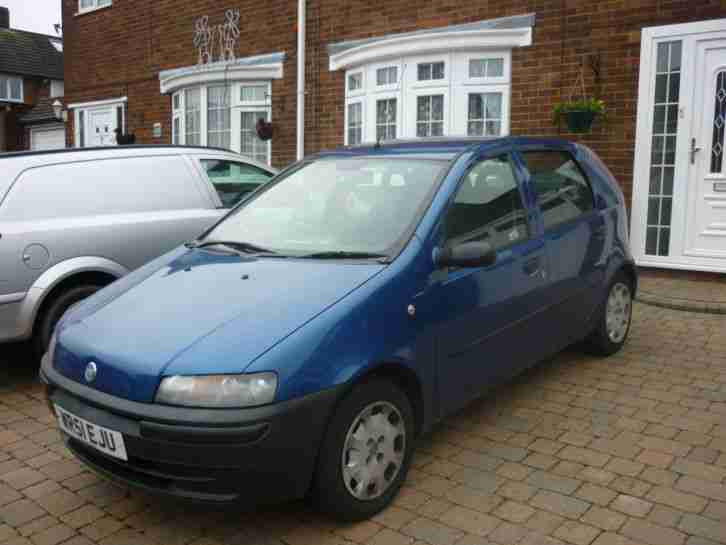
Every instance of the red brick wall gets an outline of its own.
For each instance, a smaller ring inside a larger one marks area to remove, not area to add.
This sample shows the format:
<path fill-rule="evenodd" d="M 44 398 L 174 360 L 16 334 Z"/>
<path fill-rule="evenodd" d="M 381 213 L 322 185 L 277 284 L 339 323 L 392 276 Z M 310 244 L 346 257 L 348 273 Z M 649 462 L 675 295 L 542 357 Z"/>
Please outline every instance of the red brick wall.
<path fill-rule="evenodd" d="M 306 153 L 336 146 L 343 142 L 343 71 L 329 72 L 326 45 L 340 41 L 528 13 L 537 14 L 532 46 L 513 50 L 512 69 L 511 133 L 573 137 L 593 147 L 604 159 L 621 183 L 630 202 L 639 62 L 640 31 L 642 27 L 694 21 L 726 16 L 726 6 L 722 0 L 602 0 L 481 0 L 473 2 L 446 0 L 313 0 L 308 2 L 307 37 Z M 242 13 L 239 56 L 285 51 L 284 79 L 273 81 L 272 113 L 276 131 L 273 140 L 273 163 L 280 167 L 295 159 L 296 59 L 296 2 L 292 0 L 270 0 L 265 2 L 202 0 L 114 0 L 113 7 L 75 17 L 78 0 L 63 0 L 66 102 L 74 102 L 128 96 L 128 128 L 137 134 L 137 142 L 170 142 L 170 98 L 159 94 L 158 71 L 196 63 L 191 27 L 195 18 L 207 14 L 211 21 L 222 21 L 225 8 L 239 7 Z M 551 122 L 552 105 L 567 96 L 585 55 L 595 55 L 601 63 L 598 80 L 590 69 L 585 72 L 588 92 L 605 100 L 608 110 L 607 121 L 597 121 L 591 133 L 581 138 L 561 132 Z M 151 130 L 155 121 L 163 124 L 163 138 L 152 139 Z"/>

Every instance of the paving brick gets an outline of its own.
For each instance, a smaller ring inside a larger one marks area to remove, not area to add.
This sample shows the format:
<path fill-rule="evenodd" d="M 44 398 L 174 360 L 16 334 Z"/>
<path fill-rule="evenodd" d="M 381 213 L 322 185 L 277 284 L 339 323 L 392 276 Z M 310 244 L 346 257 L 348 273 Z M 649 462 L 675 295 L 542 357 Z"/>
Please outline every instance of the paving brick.
<path fill-rule="evenodd" d="M 88 504 L 59 516 L 64 523 L 73 528 L 79 528 L 88 525 L 105 516 L 105 513 L 97 507 L 93 505 Z"/>
<path fill-rule="evenodd" d="M 554 455 L 565 447 L 565 445 L 559 442 L 548 439 L 543 438 L 539 438 L 536 440 L 527 447 L 530 450 L 540 453 L 550 455 Z"/>
<path fill-rule="evenodd" d="M 682 519 L 679 525 L 680 529 L 687 533 L 716 541 L 722 543 L 726 543 L 726 523 L 714 521 L 704 517 L 692 514 L 686 514 Z"/>
<path fill-rule="evenodd" d="M 579 476 L 579 475 L 586 466 L 582 464 L 576 462 L 568 461 L 562 461 L 549 470 L 552 473 L 563 476 L 575 478 Z"/>
<path fill-rule="evenodd" d="M 554 537 L 561 539 L 566 542 L 575 545 L 589 545 L 601 532 L 598 528 L 573 521 L 567 521 L 554 532 Z"/>
<path fill-rule="evenodd" d="M 611 489 L 588 483 L 586 483 L 579 488 L 575 494 L 575 496 L 579 498 L 597 505 L 604 506 L 608 505 L 618 494 Z"/>
<path fill-rule="evenodd" d="M 726 502 L 726 485 L 711 482 L 686 476 L 679 478 L 676 484 L 676 488 L 685 492 L 696 494 L 720 501 Z"/>
<path fill-rule="evenodd" d="M 465 467 L 453 474 L 451 479 L 467 486 L 481 490 L 488 493 L 494 493 L 499 486 L 506 481 L 494 473 L 482 471 L 471 468 Z M 451 483 L 448 483 L 447 488 L 451 488 Z M 446 491 L 443 489 L 442 493 Z"/>
<path fill-rule="evenodd" d="M 565 494 L 570 494 L 576 490 L 582 483 L 582 481 L 556 475 L 542 471 L 536 471 L 529 476 L 526 480 L 527 483 L 538 488 L 541 488 Z"/>
<path fill-rule="evenodd" d="M 580 463 L 591 466 L 598 467 L 603 467 L 607 463 L 611 455 L 585 448 L 573 446 L 568 446 L 558 453 L 558 457 L 567 460 Z"/>
<path fill-rule="evenodd" d="M 640 454 L 637 459 L 641 463 L 659 468 L 664 469 L 670 466 L 674 459 L 672 455 L 650 450 L 643 450 Z"/>
<path fill-rule="evenodd" d="M 636 496 L 644 496 L 652 486 L 651 484 L 638 479 L 624 476 L 621 476 L 614 480 L 609 486 L 613 489 L 624 494 Z"/>
<path fill-rule="evenodd" d="M 405 534 L 433 545 L 452 545 L 464 535 L 463 531 L 454 529 L 443 525 L 437 522 L 424 518 L 418 518 L 403 527 L 401 531 Z"/>
<path fill-rule="evenodd" d="M 568 518 L 579 518 L 592 505 L 588 502 L 570 497 L 554 492 L 543 490 L 538 492 L 530 502 L 530 505 L 556 514 Z"/>
<path fill-rule="evenodd" d="M 85 500 L 74 493 L 64 489 L 62 489 L 40 497 L 36 500 L 46 511 L 57 516 L 61 515 L 78 508 L 85 503 Z"/>
<path fill-rule="evenodd" d="M 25 467 L 3 475 L 0 479 L 4 481 L 9 485 L 16 489 L 21 490 L 45 480 L 45 476 L 41 473 L 31 468 Z"/>
<path fill-rule="evenodd" d="M 611 508 L 631 516 L 638 517 L 645 517 L 654 505 L 652 503 L 633 496 L 620 494 L 610 506 Z"/>
<path fill-rule="evenodd" d="M 517 523 L 521 523 L 525 521 L 535 513 L 535 509 L 524 504 L 512 501 L 506 501 L 497 507 L 492 513 L 494 515 L 502 519 Z"/>
<path fill-rule="evenodd" d="M 648 520 L 661 526 L 672 527 L 676 527 L 683 515 L 682 512 L 672 508 L 661 505 L 655 505 L 648 515 Z"/>
<path fill-rule="evenodd" d="M 665 426 L 661 424 L 651 423 L 646 428 L 643 432 L 644 435 L 650 435 L 666 439 L 671 439 L 677 435 L 679 431 L 679 428 Z"/>
<path fill-rule="evenodd" d="M 44 481 L 31 487 L 26 488 L 23 492 L 26 496 L 32 499 L 37 499 L 48 495 L 62 488 L 56 481 L 48 480 Z"/>
<path fill-rule="evenodd" d="M 42 531 L 58 524 L 58 520 L 54 516 L 47 515 L 36 519 L 17 528 L 17 529 L 21 536 L 27 537 Z"/>
<path fill-rule="evenodd" d="M 113 534 L 125 526 L 121 522 L 111 517 L 103 517 L 86 526 L 79 530 L 90 539 L 94 541 L 98 541 Z"/>
<path fill-rule="evenodd" d="M 638 475 L 645 467 L 643 463 L 616 457 L 611 460 L 605 467 L 606 470 L 619 474 L 633 477 Z"/>
<path fill-rule="evenodd" d="M 647 467 L 639 476 L 639 478 L 644 481 L 652 484 L 666 486 L 671 486 L 675 483 L 679 476 L 678 474 L 671 471 L 652 467 Z"/>
<path fill-rule="evenodd" d="M 594 438 L 590 435 L 573 431 L 569 431 L 557 439 L 559 441 L 571 445 L 579 447 L 583 447 L 589 444 Z"/>
<path fill-rule="evenodd" d="M 603 485 L 607 485 L 617 478 L 617 475 L 611 472 L 602 469 L 590 467 L 585 467 L 582 471 L 579 476 L 583 480 L 597 484 Z"/>
<path fill-rule="evenodd" d="M 499 466 L 503 464 L 502 460 L 485 454 L 465 449 L 450 460 L 456 463 L 465 466 L 488 471 L 494 470 Z"/>
<path fill-rule="evenodd" d="M 623 525 L 626 520 L 625 516 L 615 511 L 610 510 L 610 509 L 594 506 L 584 514 L 581 520 L 602 530 L 612 531 L 616 531 Z"/>
<path fill-rule="evenodd" d="M 341 536 L 350 541 L 357 543 L 362 543 L 366 542 L 378 533 L 382 529 L 381 525 L 369 520 L 363 521 L 340 527 L 335 530 L 336 534 Z M 183 539 L 188 540 L 189 536 L 184 535 Z"/>
<path fill-rule="evenodd" d="M 18 535 L 14 529 L 8 525 L 0 523 L 0 543 L 4 542 Z"/>
<path fill-rule="evenodd" d="M 413 538 L 398 533 L 386 528 L 379 532 L 371 539 L 366 543 L 369 545 L 409 545 L 413 542 Z"/>
<path fill-rule="evenodd" d="M 703 513 L 703 515 L 713 519 L 721 521 L 726 522 L 726 503 L 715 501 L 710 501 L 706 509 Z"/>
<path fill-rule="evenodd" d="M 563 523 L 566 519 L 560 516 L 550 512 L 539 510 L 537 510 L 534 515 L 527 520 L 524 525 L 529 529 L 537 533 L 544 534 L 550 534 Z"/>
<path fill-rule="evenodd" d="M 442 496 L 446 491 L 450 490 L 453 484 L 451 480 L 446 479 L 436 476 L 423 477 L 419 482 L 412 482 L 415 486 L 417 488 L 433 496 Z"/>
<path fill-rule="evenodd" d="M 633 459 L 638 455 L 641 449 L 638 446 L 626 441 L 602 438 L 597 438 L 588 446 L 592 449 L 623 458 Z"/>
<path fill-rule="evenodd" d="M 9 486 L 4 484 L 0 483 L 0 507 L 6 504 L 14 502 L 22 497 L 21 493 Z"/>
<path fill-rule="evenodd" d="M 721 453 L 717 450 L 712 448 L 698 447 L 694 447 L 689 453 L 686 458 L 687 460 L 709 464 L 713 464 L 718 458 Z"/>
<path fill-rule="evenodd" d="M 451 502 L 438 498 L 432 498 L 417 509 L 417 514 L 430 518 L 435 519 L 450 509 L 455 505 Z"/>
<path fill-rule="evenodd" d="M 601 534 L 593 543 L 593 545 L 640 545 L 627 538 L 615 533 L 607 532 Z"/>
<path fill-rule="evenodd" d="M 485 513 L 489 512 L 501 503 L 502 499 L 487 492 L 471 488 L 465 485 L 461 485 L 451 489 L 445 494 L 445 498 L 453 503 L 467 507 Z M 418 508 L 421 504 L 409 507 L 413 509 Z M 520 484 L 518 483 L 510 483 L 513 484 Z"/>
<path fill-rule="evenodd" d="M 534 469 L 519 463 L 505 462 L 496 468 L 496 473 L 501 476 L 510 479 L 519 481 L 525 479 L 528 475 L 534 471 Z"/>
<path fill-rule="evenodd" d="M 670 506 L 677 509 L 688 512 L 697 513 L 701 512 L 706 506 L 707 502 L 704 498 L 690 494 L 684 493 L 671 488 L 658 486 L 653 488 L 647 495 L 646 498 L 654 502 Z"/>
<path fill-rule="evenodd" d="M 559 460 L 552 456 L 538 453 L 534 453 L 525 458 L 522 463 L 539 469 L 546 470 L 557 464 Z"/>
<path fill-rule="evenodd" d="M 59 524 L 46 529 L 32 536 L 32 540 L 35 545 L 56 545 L 67 540 L 71 537 L 75 535 L 75 531 L 71 528 L 63 524 Z"/>
<path fill-rule="evenodd" d="M 403 526 L 417 517 L 415 513 L 392 505 L 376 515 L 373 520 L 386 527 L 394 530 L 398 530 Z M 67 516 L 73 516 L 72 512 Z"/>
<path fill-rule="evenodd" d="M 673 529 L 663 527 L 638 519 L 629 519 L 621 529 L 620 533 L 632 539 L 652 545 L 682 545 L 685 541 L 686 537 L 683 533 Z"/>
<path fill-rule="evenodd" d="M 639 446 L 647 450 L 651 450 L 682 457 L 687 455 L 691 448 L 689 445 L 677 441 L 653 437 L 645 437 L 640 441 Z"/>
<path fill-rule="evenodd" d="M 0 521 L 14 527 L 18 527 L 32 520 L 41 517 L 47 513 L 35 503 L 26 499 L 22 499 L 4 506 L 0 511 Z"/>
<path fill-rule="evenodd" d="M 519 543 L 530 535 L 532 531 L 518 524 L 514 524 L 507 522 L 503 522 L 497 526 L 497 528 L 487 535 L 485 544 L 494 543 L 505 545 L 509 545 L 515 543 Z M 460 545 L 460 541 L 457 545 Z"/>
<path fill-rule="evenodd" d="M 726 468 L 722 468 L 708 464 L 688 460 L 681 458 L 677 458 L 671 467 L 672 471 L 708 481 L 721 482 L 726 479 Z"/>

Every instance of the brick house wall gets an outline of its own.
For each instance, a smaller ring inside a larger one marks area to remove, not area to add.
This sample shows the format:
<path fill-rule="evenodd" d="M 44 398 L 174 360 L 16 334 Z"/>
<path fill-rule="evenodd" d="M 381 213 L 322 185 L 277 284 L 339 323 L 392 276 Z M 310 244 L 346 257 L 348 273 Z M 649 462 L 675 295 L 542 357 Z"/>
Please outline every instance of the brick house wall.
<path fill-rule="evenodd" d="M 558 135 L 584 142 L 600 154 L 621 183 L 629 204 L 631 197 L 641 28 L 702 20 L 726 16 L 726 6 L 722 0 L 609 0 L 598 2 L 583 0 L 490 0 L 468 3 L 445 0 L 400 0 L 396 1 L 310 0 L 307 7 L 306 106 L 306 153 L 342 145 L 344 126 L 344 70 L 329 72 L 327 45 L 336 42 L 529 13 L 536 15 L 532 46 L 512 49 L 511 133 L 515 135 Z M 136 134 L 137 143 L 167 143 L 171 141 L 171 97 L 160 95 L 158 74 L 161 70 L 196 64 L 196 53 L 192 45 L 192 22 L 201 15 L 209 15 L 211 21 L 221 21 L 226 8 L 238 7 L 242 14 L 238 57 L 285 51 L 284 78 L 272 81 L 272 117 L 275 127 L 272 149 L 272 163 L 282 167 L 295 159 L 296 74 L 296 1 L 286 0 L 259 2 L 200 0 L 114 0 L 112 7 L 76 16 L 79 0 L 63 0 L 66 102 L 72 103 L 127 96 L 127 128 Z M 589 67 L 584 71 L 587 92 L 607 102 L 607 120 L 597 120 L 589 135 L 569 135 L 552 123 L 552 104 L 567 98 L 587 54 L 599 59 L 599 78 Z M 152 138 L 152 125 L 162 122 L 162 138 Z M 73 124 L 69 118 L 67 138 L 72 146 Z"/>

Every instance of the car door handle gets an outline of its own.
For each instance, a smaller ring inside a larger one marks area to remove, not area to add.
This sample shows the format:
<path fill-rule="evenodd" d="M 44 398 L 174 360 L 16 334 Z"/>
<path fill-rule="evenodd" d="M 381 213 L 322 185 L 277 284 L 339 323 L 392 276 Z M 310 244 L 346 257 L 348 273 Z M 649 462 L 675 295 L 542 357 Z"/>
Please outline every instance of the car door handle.
<path fill-rule="evenodd" d="M 541 265 L 541 257 L 537 256 L 532 258 L 527 259 L 523 264 L 523 272 L 529 276 L 535 276 L 540 273 Z"/>

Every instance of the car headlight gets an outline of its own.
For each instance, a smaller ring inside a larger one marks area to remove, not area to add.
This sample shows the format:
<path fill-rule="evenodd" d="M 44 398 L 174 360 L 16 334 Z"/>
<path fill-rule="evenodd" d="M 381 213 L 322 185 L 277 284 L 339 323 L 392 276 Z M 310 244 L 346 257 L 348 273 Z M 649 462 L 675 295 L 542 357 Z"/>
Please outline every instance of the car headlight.
<path fill-rule="evenodd" d="M 213 408 L 240 408 L 267 404 L 273 401 L 277 386 L 277 377 L 275 373 L 269 372 L 252 374 L 226 375 L 182 376 L 172 376 L 163 378 L 157 392 L 155 402 L 162 404 L 181 406 Z"/>

